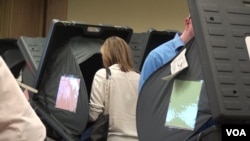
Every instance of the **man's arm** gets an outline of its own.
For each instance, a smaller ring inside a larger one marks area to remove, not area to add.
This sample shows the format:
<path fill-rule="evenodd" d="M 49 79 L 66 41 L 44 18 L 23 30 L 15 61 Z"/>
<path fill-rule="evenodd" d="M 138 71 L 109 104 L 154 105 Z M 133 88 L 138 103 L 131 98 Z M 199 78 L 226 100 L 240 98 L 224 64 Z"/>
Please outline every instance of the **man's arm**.
<path fill-rule="evenodd" d="M 145 82 L 151 74 L 159 68 L 160 64 L 160 62 L 154 54 L 153 52 L 149 54 L 145 60 L 142 68 L 139 82 L 139 88 L 138 92 L 140 93 L 141 90 Z"/>

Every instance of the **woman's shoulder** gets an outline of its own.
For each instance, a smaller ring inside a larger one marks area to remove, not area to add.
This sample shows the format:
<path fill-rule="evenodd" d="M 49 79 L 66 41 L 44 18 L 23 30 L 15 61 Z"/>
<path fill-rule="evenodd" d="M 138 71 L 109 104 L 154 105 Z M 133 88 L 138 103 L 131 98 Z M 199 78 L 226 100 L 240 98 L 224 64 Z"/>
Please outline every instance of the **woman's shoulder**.
<path fill-rule="evenodd" d="M 105 68 L 101 68 L 97 70 L 96 73 L 104 73 L 105 72 Z"/>
<path fill-rule="evenodd" d="M 139 79 L 140 76 L 140 72 L 134 71 L 132 71 L 132 73 L 135 77 Z"/>
<path fill-rule="evenodd" d="M 106 74 L 106 69 L 104 68 L 100 68 L 100 69 L 96 71 L 95 76 L 98 77 L 103 77 L 104 78 Z"/>

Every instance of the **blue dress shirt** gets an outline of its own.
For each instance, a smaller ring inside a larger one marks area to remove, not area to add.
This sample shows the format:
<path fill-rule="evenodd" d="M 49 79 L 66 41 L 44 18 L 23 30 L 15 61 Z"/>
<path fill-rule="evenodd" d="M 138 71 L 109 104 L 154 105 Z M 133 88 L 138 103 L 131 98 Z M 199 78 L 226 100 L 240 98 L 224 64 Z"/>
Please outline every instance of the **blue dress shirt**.
<path fill-rule="evenodd" d="M 180 38 L 180 33 L 176 33 L 175 37 L 172 39 L 162 44 L 151 51 L 146 58 L 143 65 L 139 82 L 139 94 L 144 83 L 151 74 L 174 58 L 179 52 L 180 51 L 180 47 L 183 47 L 184 45 L 183 41 Z"/>

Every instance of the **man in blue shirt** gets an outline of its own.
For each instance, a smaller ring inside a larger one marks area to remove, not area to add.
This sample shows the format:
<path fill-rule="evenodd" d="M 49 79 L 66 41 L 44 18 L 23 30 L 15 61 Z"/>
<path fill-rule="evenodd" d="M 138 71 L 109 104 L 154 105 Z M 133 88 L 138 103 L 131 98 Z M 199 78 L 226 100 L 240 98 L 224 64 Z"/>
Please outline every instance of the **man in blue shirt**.
<path fill-rule="evenodd" d="M 194 33 L 191 19 L 189 14 L 189 16 L 185 19 L 185 28 L 183 32 L 181 33 L 176 33 L 175 37 L 173 39 L 166 42 L 162 44 L 158 47 L 151 51 L 145 60 L 141 71 L 141 74 L 139 82 L 139 94 L 141 90 L 145 81 L 146 81 L 151 74 L 174 58 L 179 52 L 183 46 L 187 44 L 194 36 Z"/>

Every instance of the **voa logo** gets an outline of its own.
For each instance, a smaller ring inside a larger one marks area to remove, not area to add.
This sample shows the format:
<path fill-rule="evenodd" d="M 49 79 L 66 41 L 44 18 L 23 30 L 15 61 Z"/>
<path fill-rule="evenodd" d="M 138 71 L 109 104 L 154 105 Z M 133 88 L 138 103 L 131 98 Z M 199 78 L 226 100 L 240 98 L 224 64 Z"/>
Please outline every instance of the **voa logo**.
<path fill-rule="evenodd" d="M 244 129 L 226 129 L 226 132 L 228 136 L 246 136 L 246 133 Z"/>

